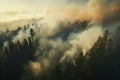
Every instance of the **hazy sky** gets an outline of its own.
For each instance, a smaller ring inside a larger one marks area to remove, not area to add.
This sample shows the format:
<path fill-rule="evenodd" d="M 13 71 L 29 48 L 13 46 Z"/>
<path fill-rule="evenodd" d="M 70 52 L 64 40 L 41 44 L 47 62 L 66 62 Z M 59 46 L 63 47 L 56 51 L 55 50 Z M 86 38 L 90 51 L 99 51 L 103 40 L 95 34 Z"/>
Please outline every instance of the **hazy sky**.
<path fill-rule="evenodd" d="M 41 7 L 42 6 L 51 5 L 55 5 L 67 3 L 79 5 L 79 4 L 84 3 L 88 1 L 91 1 L 89 0 L 0 0 L 0 10 L 3 11 L 13 11 L 17 10 L 15 11 L 24 10 L 22 11 L 26 10 L 24 11 L 28 10 L 32 10 L 37 8 L 37 9 Z M 116 1 L 118 0 L 104 0 L 108 2 Z"/>
<path fill-rule="evenodd" d="M 97 4 L 101 1 L 108 3 L 112 3 L 113 1 L 116 2 L 120 0 L 118 0 L 0 0 L 0 22 L 9 21 L 27 18 L 34 18 L 39 17 L 45 14 L 43 13 L 45 10 L 49 10 L 49 8 L 52 8 L 54 11 L 54 7 L 56 10 L 57 8 L 60 9 L 57 7 L 62 7 L 64 10 L 64 6 L 65 7 L 71 4 L 74 5 L 78 6 L 82 5 L 86 5 L 89 2 L 95 3 L 95 5 L 97 1 L 99 2 Z"/>
<path fill-rule="evenodd" d="M 37 8 L 37 9 L 42 7 L 42 6 L 46 7 L 44 6 L 51 5 L 55 5 L 59 3 L 59 4 L 62 3 L 63 5 L 63 1 L 66 1 L 64 0 L 0 0 L 0 9 L 3 11 L 15 11 L 15 10 L 17 11 L 22 10 L 22 11 L 26 10 L 24 11 L 29 10 L 27 11 L 35 9 Z"/>
<path fill-rule="evenodd" d="M 43 10 L 47 10 L 50 6 L 55 6 L 56 4 L 56 6 L 64 4 L 67 2 L 68 2 L 68 0 L 0 0 L 0 22 L 9 21 L 16 20 L 24 18 L 29 18 L 36 17 L 34 18 L 41 16 L 43 14 Z M 71 2 L 73 1 L 71 0 L 69 1 Z"/>

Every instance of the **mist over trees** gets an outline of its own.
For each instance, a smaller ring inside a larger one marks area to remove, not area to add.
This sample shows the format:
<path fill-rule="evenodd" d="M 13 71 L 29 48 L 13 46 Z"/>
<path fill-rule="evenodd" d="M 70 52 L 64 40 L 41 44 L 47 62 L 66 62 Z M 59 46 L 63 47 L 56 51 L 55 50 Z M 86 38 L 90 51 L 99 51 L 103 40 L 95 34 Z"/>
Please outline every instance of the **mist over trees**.
<path fill-rule="evenodd" d="M 90 27 L 87 27 L 89 23 L 89 22 L 85 21 L 81 22 L 77 21 L 73 22 L 73 23 L 69 22 L 66 24 L 60 24 L 59 27 L 59 31 L 57 31 L 54 35 L 45 37 L 47 36 L 40 37 L 43 35 L 37 34 L 41 32 L 41 27 L 37 27 L 37 25 L 35 24 L 30 24 L 26 25 L 23 27 L 19 27 L 15 30 L 11 30 L 7 29 L 5 32 L 1 31 L 0 32 L 0 80 L 119 80 L 120 78 L 120 58 L 119 50 L 120 44 L 118 43 L 117 42 L 117 46 L 114 47 L 114 42 L 112 38 L 109 30 L 105 30 L 103 34 L 103 36 L 98 36 L 97 40 L 89 51 L 88 50 L 84 56 L 84 54 L 81 49 L 77 49 L 75 56 L 69 59 L 68 57 L 64 60 L 61 63 L 61 59 L 64 55 L 63 53 L 67 50 L 69 50 L 69 46 L 72 44 L 68 44 L 69 36 L 74 33 L 74 34 L 78 34 L 78 33 L 86 30 Z M 18 38 L 16 36 L 20 35 L 22 34 L 22 37 Z M 52 48 L 57 45 L 58 46 L 54 49 Z M 54 46 L 50 44 L 54 43 L 55 43 Z M 19 39 L 15 39 L 14 41 L 14 37 Z M 119 30 L 117 34 L 118 36 Z M 60 40 L 56 39 L 60 38 Z M 119 40 L 120 38 L 116 39 Z M 41 47 L 40 48 L 40 49 L 37 48 Z M 38 31 L 40 32 L 35 32 Z M 87 38 L 86 41 L 87 43 Z M 48 40 L 50 41 L 45 41 Z"/>

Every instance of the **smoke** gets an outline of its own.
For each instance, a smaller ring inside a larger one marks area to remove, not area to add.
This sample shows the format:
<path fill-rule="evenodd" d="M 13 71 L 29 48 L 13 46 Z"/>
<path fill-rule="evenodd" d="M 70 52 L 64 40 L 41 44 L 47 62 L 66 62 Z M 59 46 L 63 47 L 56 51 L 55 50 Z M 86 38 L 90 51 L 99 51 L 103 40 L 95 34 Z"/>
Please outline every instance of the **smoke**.
<path fill-rule="evenodd" d="M 91 11 L 93 11 L 93 15 L 95 15 L 95 18 L 99 20 L 100 19 L 102 21 L 104 21 L 107 22 L 105 21 L 110 22 L 114 22 L 118 21 L 120 16 L 118 15 L 120 12 L 120 4 L 119 6 L 120 2 L 119 0 L 117 0 L 111 1 L 111 2 L 107 0 L 90 0 L 88 4 L 88 8 L 89 6 L 88 10 L 90 8 Z"/>
<path fill-rule="evenodd" d="M 57 61 L 57 57 L 62 57 L 60 61 L 60 62 L 63 61 L 68 58 L 69 59 L 73 58 L 75 56 L 81 52 L 82 52 L 84 56 L 86 55 L 87 51 L 89 51 L 97 40 L 99 36 L 103 36 L 103 31 L 102 26 L 99 26 L 98 23 L 96 23 L 90 22 L 89 25 L 86 26 L 85 30 L 82 30 L 82 28 L 79 29 L 77 33 L 73 30 L 68 32 L 66 32 L 69 28 L 74 29 L 75 25 L 74 25 L 75 20 L 69 20 L 66 18 L 60 16 L 60 17 L 55 15 L 49 14 L 49 15 L 45 17 L 41 20 L 35 23 L 38 25 L 28 25 L 30 26 L 26 29 L 27 30 L 21 29 L 16 36 L 14 36 L 12 42 L 16 43 L 18 40 L 22 43 L 24 39 L 29 39 L 27 38 L 31 36 L 30 33 L 30 29 L 33 29 L 35 33 L 35 34 L 34 38 L 32 42 L 35 43 L 34 46 L 36 47 L 36 51 L 35 56 L 39 57 L 37 56 L 41 55 L 42 56 L 46 56 L 50 59 L 56 59 L 54 58 L 55 56 Z M 64 35 L 66 39 L 65 41 L 63 37 L 61 36 Z M 36 44 L 36 40 L 40 43 L 38 44 Z M 80 25 L 77 25 L 77 27 L 81 27 Z M 68 34 L 66 37 L 66 33 Z M 67 23 L 71 22 L 70 23 L 70 24 Z M 60 35 L 57 34 L 59 33 Z"/>
<path fill-rule="evenodd" d="M 103 36 L 103 32 L 101 27 L 99 26 L 93 26 L 93 27 L 89 29 L 84 31 L 84 32 L 76 34 L 74 34 L 70 37 L 72 40 L 70 42 L 72 45 L 80 47 L 82 50 L 82 51 L 84 54 L 85 56 L 85 54 L 94 44 L 97 40 L 99 36 Z"/>
<path fill-rule="evenodd" d="M 97 24 L 97 23 L 90 22 L 86 27 L 85 29 L 80 28 L 80 30 L 76 31 L 78 32 L 74 31 L 75 26 L 74 23 L 76 21 L 67 20 L 66 21 L 61 19 L 57 17 L 53 19 L 53 16 L 51 15 L 42 19 L 41 21 L 37 22 L 36 21 L 36 25 L 28 25 L 30 26 L 26 29 L 21 29 L 17 34 L 17 35 L 12 38 L 12 42 L 16 43 L 18 40 L 23 44 L 24 39 L 29 39 L 27 38 L 31 36 L 30 34 L 30 30 L 32 27 L 33 31 L 34 29 L 35 35 L 32 40 L 33 46 L 35 49 L 34 58 L 35 56 L 35 61 L 31 61 L 31 59 L 25 67 L 25 74 L 23 74 L 23 79 L 26 75 L 27 77 L 27 73 L 34 76 L 41 76 L 47 74 L 49 71 L 50 70 L 54 68 L 57 64 L 58 63 L 64 64 L 65 61 L 70 62 L 76 66 L 76 64 L 75 60 L 81 52 L 85 57 L 86 55 L 86 53 L 90 50 L 97 40 L 99 36 L 103 37 L 103 30 L 102 26 Z M 61 35 L 63 35 L 67 38 L 65 40 Z M 66 31 L 70 29 L 68 28 L 74 29 L 67 32 Z M 80 27 L 81 24 L 76 26 Z M 6 42 L 5 45 L 3 46 L 6 46 Z M 59 33 L 60 35 L 57 34 Z M 65 34 L 67 33 L 68 35 Z M 70 21 L 70 23 L 68 22 Z"/>
<path fill-rule="evenodd" d="M 33 61 L 29 62 L 28 68 L 35 74 L 33 75 L 39 75 L 40 73 L 41 72 L 42 72 L 41 64 L 38 62 L 31 62 Z"/>
<path fill-rule="evenodd" d="M 83 2 L 78 0 L 75 1 L 67 0 L 66 3 L 53 6 L 51 5 L 52 6 L 48 6 L 48 10 L 46 10 L 46 15 L 51 14 L 53 14 L 55 16 L 63 16 L 59 18 L 67 19 L 65 18 L 70 19 L 72 20 L 77 19 L 81 21 L 85 20 L 89 21 L 92 21 L 101 22 L 99 23 L 104 22 L 111 23 L 111 22 L 113 23 L 117 21 L 118 23 L 120 16 L 119 17 L 120 11 L 120 1 L 118 0 L 111 1 L 107 0 L 88 0 Z"/>
<path fill-rule="evenodd" d="M 13 38 L 12 42 L 16 43 L 18 40 L 22 43 L 24 39 L 28 38 L 30 35 L 31 34 L 27 31 L 20 30 L 17 35 Z"/>
<path fill-rule="evenodd" d="M 30 62 L 28 65 L 27 69 L 30 69 L 34 74 L 35 75 L 37 76 L 42 74 L 43 75 L 45 71 L 43 70 L 50 70 L 50 69 L 55 67 L 58 62 L 61 62 L 59 63 L 64 64 L 65 61 L 72 61 L 73 64 L 76 65 L 75 61 L 73 60 L 82 52 L 85 57 L 86 54 L 92 47 L 97 40 L 99 36 L 103 37 L 103 30 L 101 26 L 93 25 L 95 26 L 92 26 L 88 28 L 83 31 L 81 31 L 77 33 L 71 32 L 67 38 L 69 39 L 65 40 L 64 40 L 59 36 L 58 35 L 56 39 L 52 38 L 49 38 L 49 36 L 46 36 L 46 33 L 43 33 L 51 30 L 53 29 L 49 29 L 52 27 L 48 27 L 48 30 L 44 31 L 41 31 L 42 30 L 44 29 L 40 29 L 40 30 L 40 32 L 36 33 L 36 37 L 33 39 L 39 39 L 39 46 L 38 44 L 34 44 L 37 48 L 35 53 L 34 55 L 36 58 L 36 62 Z M 35 28 L 41 28 L 39 27 L 34 27 L 32 28 L 36 31 L 39 30 Z M 56 28 L 59 26 L 57 25 L 55 26 L 53 27 Z M 36 68 L 41 68 L 37 70 Z M 53 35 L 52 35 L 53 37 L 55 36 Z M 15 38 L 17 38 L 16 36 Z"/>
<path fill-rule="evenodd" d="M 53 15 L 53 19 L 57 17 L 57 18 L 62 19 L 69 19 L 67 20 L 71 19 L 72 20 L 77 19 L 82 21 L 83 20 L 93 21 L 102 22 L 110 22 L 108 23 L 112 22 L 112 23 L 120 20 L 119 17 L 120 19 L 119 13 L 120 15 L 120 1 L 118 0 L 73 0 L 75 1 L 69 0 L 62 0 L 60 1 L 56 0 L 58 1 L 50 0 L 52 1 L 47 0 L 41 1 L 43 0 L 37 0 L 35 5 L 37 6 L 32 8 L 33 10 L 35 7 L 35 12 L 34 10 L 29 11 L 28 9 L 28 11 L 18 12 L 20 11 L 16 12 L 11 12 L 1 13 L 1 19 L 2 17 L 1 21 L 3 22 L 4 21 L 10 21 L 15 20 L 24 19 L 28 18 L 27 19 L 43 17 L 50 15 Z"/>
<path fill-rule="evenodd" d="M 5 48 L 6 47 L 10 44 L 8 43 L 10 42 L 6 41 L 3 43 Z"/>
<path fill-rule="evenodd" d="M 103 31 L 101 27 L 99 26 L 94 26 L 80 33 L 74 34 L 76 33 L 71 34 L 69 37 L 69 41 L 68 42 L 70 43 L 71 47 L 70 46 L 69 50 L 65 51 L 63 56 L 60 61 L 63 62 L 66 58 L 71 59 L 73 58 L 74 60 L 74 56 L 75 57 L 81 53 L 82 52 L 84 56 L 86 55 L 87 51 L 89 51 L 97 40 L 100 35 L 102 38 L 103 34 Z"/>
<path fill-rule="evenodd" d="M 75 66 L 77 66 L 76 58 L 77 60 L 81 53 L 84 57 L 87 55 L 98 39 L 99 37 L 103 37 L 104 33 L 104 30 L 107 29 L 112 33 L 113 38 L 116 38 L 115 42 L 115 45 L 117 45 L 119 41 L 116 37 L 116 34 L 120 33 L 118 29 L 118 33 L 116 33 L 116 30 L 120 27 L 116 27 L 112 24 L 116 24 L 120 19 L 120 15 L 119 17 L 120 11 L 120 1 L 118 0 L 112 0 L 111 2 L 108 0 L 75 0 L 75 2 L 71 0 L 62 1 L 64 2 L 64 4 L 58 3 L 56 3 L 60 5 L 49 5 L 44 8 L 46 8 L 43 12 L 42 19 L 35 20 L 34 24 L 30 25 L 24 29 L 23 28 L 17 31 L 17 34 L 10 35 L 10 41 L 8 40 L 4 41 L 3 46 L 4 47 L 5 47 L 9 46 L 9 42 L 13 42 L 15 45 L 19 40 L 23 47 L 25 38 L 27 42 L 29 36 L 30 38 L 31 36 L 30 31 L 32 29 L 34 30 L 35 34 L 32 39 L 31 37 L 31 44 L 32 43 L 25 53 L 32 53 L 34 57 L 34 60 L 30 59 L 24 66 L 24 70 L 25 70 L 22 75 L 22 80 L 30 80 L 29 78 L 34 77 L 44 77 L 47 75 L 51 76 L 50 75 L 52 71 L 58 64 L 58 63 L 63 66 L 66 62 L 71 63 Z M 25 15 L 20 13 L 19 17 L 16 17 L 18 20 L 20 16 L 25 17 L 29 13 L 25 13 Z M 42 16 L 38 14 L 36 17 L 40 17 Z M 111 25 L 104 25 L 104 23 L 107 23 Z M 30 18 L 35 16 L 33 15 L 34 14 L 32 14 Z M 28 51 L 30 50 L 29 49 L 35 49 L 33 50 Z M 108 27 L 106 29 L 106 26 L 110 26 Z M 29 18 L 29 15 L 26 17 Z M 29 39 L 28 44 L 30 43 Z M 33 53 L 31 52 L 29 51 L 33 51 Z M 25 54 L 25 56 L 27 55 L 29 54 Z M 28 77 L 28 79 L 24 78 Z M 31 22 L 34 21 L 33 19 Z M 23 51 L 20 52 L 24 52 L 24 49 Z"/>

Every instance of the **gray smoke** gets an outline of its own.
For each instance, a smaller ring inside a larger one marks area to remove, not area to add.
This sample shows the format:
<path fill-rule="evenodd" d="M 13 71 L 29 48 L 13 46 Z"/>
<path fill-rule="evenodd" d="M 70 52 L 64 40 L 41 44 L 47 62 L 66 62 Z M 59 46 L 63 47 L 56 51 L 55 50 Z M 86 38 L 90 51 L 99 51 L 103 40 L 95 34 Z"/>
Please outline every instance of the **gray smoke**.
<path fill-rule="evenodd" d="M 18 35 L 14 37 L 12 41 L 15 42 L 18 40 L 23 41 L 23 39 L 30 36 L 29 31 L 32 27 L 36 33 L 34 38 L 33 41 L 34 43 L 37 39 L 39 42 L 39 44 L 34 44 L 35 47 L 36 45 L 36 52 L 34 54 L 35 58 L 36 56 L 36 61 L 30 61 L 25 68 L 27 72 L 26 71 L 25 74 L 22 76 L 26 76 L 27 73 L 28 72 L 31 71 L 31 75 L 38 76 L 46 74 L 50 69 L 55 67 L 58 62 L 60 62 L 62 64 L 67 61 L 72 63 L 72 64 L 76 65 L 76 62 L 73 60 L 82 52 L 85 57 L 86 54 L 92 47 L 97 40 L 99 36 L 103 37 L 103 31 L 102 27 L 95 24 L 92 24 L 88 25 L 87 29 L 83 30 L 84 31 L 80 30 L 80 31 L 76 33 L 74 32 L 70 32 L 68 37 L 67 35 L 67 40 L 64 40 L 60 37 L 62 36 L 56 36 L 56 34 L 60 32 L 62 30 L 58 22 L 56 24 L 56 21 L 54 22 L 44 20 L 40 22 L 38 22 L 37 26 L 31 26 L 28 30 L 24 31 L 24 30 L 19 31 Z M 64 26 L 62 27 L 66 27 L 64 23 L 63 22 Z M 49 38 L 52 37 L 54 38 Z M 73 25 L 72 27 L 74 27 Z M 50 19 L 51 21 L 51 18 Z"/>

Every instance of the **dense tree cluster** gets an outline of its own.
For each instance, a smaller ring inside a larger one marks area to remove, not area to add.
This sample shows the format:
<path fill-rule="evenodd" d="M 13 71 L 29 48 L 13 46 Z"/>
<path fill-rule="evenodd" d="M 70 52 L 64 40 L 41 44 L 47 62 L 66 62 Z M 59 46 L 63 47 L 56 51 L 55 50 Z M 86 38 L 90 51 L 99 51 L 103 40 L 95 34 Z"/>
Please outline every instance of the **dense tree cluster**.
<path fill-rule="evenodd" d="M 103 37 L 99 37 L 97 41 L 88 53 L 84 56 L 82 52 L 80 52 L 78 57 L 76 58 L 75 59 L 75 64 L 74 64 L 70 62 L 65 62 L 63 66 L 59 61 L 58 61 L 53 68 L 49 69 L 49 70 L 46 75 L 40 76 L 35 76 L 29 75 L 33 77 L 28 80 L 113 80 L 120 79 L 120 55 L 118 51 L 119 50 L 114 50 L 113 45 L 113 41 L 108 30 L 106 30 Z M 31 28 L 29 31 L 30 35 L 31 36 L 24 38 L 22 44 L 18 39 L 16 43 L 11 42 L 11 37 L 8 36 L 13 36 L 17 34 L 17 32 L 21 30 L 22 29 L 26 30 L 29 26 L 30 25 L 26 25 L 22 28 L 20 27 L 19 26 L 17 30 L 9 31 L 7 28 L 6 32 L 1 32 L 0 35 L 0 80 L 21 80 L 21 76 L 25 70 L 24 67 L 28 62 L 30 60 L 34 61 L 35 59 L 33 55 L 34 55 L 36 48 L 35 44 L 33 41 L 35 34 L 34 29 Z M 65 37 L 68 36 L 71 31 L 76 32 L 83 28 L 77 27 L 79 26 L 86 27 L 88 23 L 86 22 L 76 22 L 71 26 L 75 26 L 74 28 L 72 27 L 66 29 L 62 28 L 64 30 L 60 30 L 63 32 L 60 32 L 56 35 L 54 36 L 62 36 L 63 39 L 66 40 Z M 5 40 L 9 40 L 8 45 L 3 47 L 4 44 L 3 44 Z M 67 25 L 71 25 L 72 24 L 70 23 Z M 64 35 L 61 33 L 65 33 Z"/>
<path fill-rule="evenodd" d="M 23 28 L 19 27 L 17 28 L 19 29 L 8 32 L 10 31 L 7 28 L 6 32 L 1 32 L 0 37 L 0 46 L 1 44 L 0 49 L 1 49 L 0 52 L 0 77 L 2 80 L 7 80 L 11 79 L 16 80 L 20 77 L 19 76 L 23 69 L 23 67 L 28 61 L 29 60 L 31 59 L 32 61 L 33 57 L 34 49 L 32 41 L 32 36 L 33 38 L 32 32 L 31 34 L 30 32 L 31 36 L 24 39 L 23 40 L 22 44 L 18 39 L 16 43 L 12 43 L 14 42 L 10 41 L 11 40 L 12 40 L 11 37 L 8 36 L 13 36 L 17 34 L 19 30 L 20 31 Z M 9 40 L 9 41 L 9 42 L 5 44 L 7 45 L 3 47 L 4 43 L 5 40 Z M 24 28 L 25 31 L 26 27 L 26 25 Z"/>

